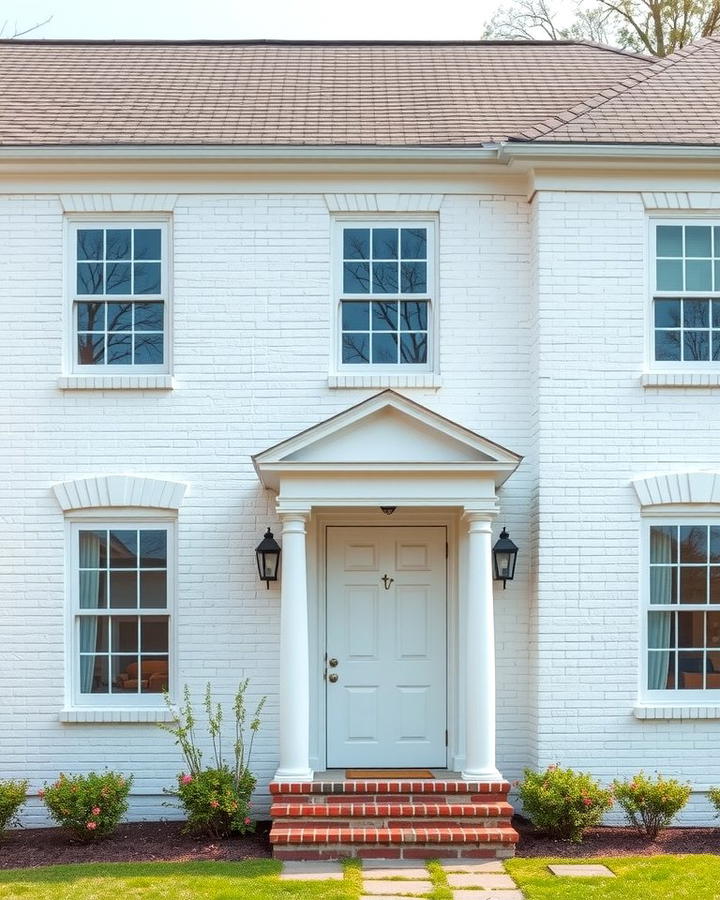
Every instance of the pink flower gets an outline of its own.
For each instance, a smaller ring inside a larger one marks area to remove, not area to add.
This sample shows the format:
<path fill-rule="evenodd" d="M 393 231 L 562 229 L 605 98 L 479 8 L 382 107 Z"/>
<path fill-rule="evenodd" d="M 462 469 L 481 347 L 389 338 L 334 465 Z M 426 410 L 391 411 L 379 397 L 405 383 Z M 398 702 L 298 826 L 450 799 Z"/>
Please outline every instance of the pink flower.
<path fill-rule="evenodd" d="M 40 798 L 44 798 L 45 794 L 45 790 L 42 789 L 38 791 L 38 795 Z"/>
<path fill-rule="evenodd" d="M 210 801 L 210 806 L 213 808 L 217 808 L 220 806 L 219 805 L 218 801 L 213 799 L 213 800 Z"/>
<path fill-rule="evenodd" d="M 181 778 L 181 783 L 184 784 L 188 784 L 192 782 L 193 781 L 193 777 L 189 774 L 184 774 Z"/>
<path fill-rule="evenodd" d="M 251 823 L 251 819 L 248 817 L 246 817 L 244 821 L 245 824 L 248 825 Z"/>
<path fill-rule="evenodd" d="M 93 821 L 89 821 L 86 826 L 88 830 L 95 830 L 97 827 L 97 823 Z"/>
<path fill-rule="evenodd" d="M 547 767 L 547 771 L 549 772 L 553 772 L 557 770 L 558 766 L 556 764 L 552 764 Z"/>
<path fill-rule="evenodd" d="M 92 810 L 92 816 L 96 816 L 100 815 L 101 811 L 101 808 L 96 806 Z"/>
<path fill-rule="evenodd" d="M 592 805 L 592 801 L 590 798 L 586 797 L 583 800 L 584 806 L 588 807 Z"/>

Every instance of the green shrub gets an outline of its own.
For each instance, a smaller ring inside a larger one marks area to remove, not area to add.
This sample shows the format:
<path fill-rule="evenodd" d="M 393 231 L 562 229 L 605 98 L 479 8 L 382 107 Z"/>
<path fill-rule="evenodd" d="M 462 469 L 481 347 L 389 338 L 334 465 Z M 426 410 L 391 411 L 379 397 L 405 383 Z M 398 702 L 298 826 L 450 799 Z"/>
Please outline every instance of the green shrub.
<path fill-rule="evenodd" d="M 624 811 L 629 823 L 650 838 L 655 838 L 660 831 L 668 826 L 674 817 L 687 804 L 691 791 L 690 786 L 673 779 L 666 779 L 659 774 L 655 780 L 641 772 L 627 781 L 615 781 L 612 787 L 615 798 Z"/>
<path fill-rule="evenodd" d="M 529 769 L 525 770 L 524 779 L 519 786 L 519 795 L 523 804 L 524 811 L 536 827 L 557 838 L 580 842 L 586 829 L 599 824 L 603 815 L 613 805 L 611 792 L 602 788 L 589 774 L 576 772 L 571 769 L 563 769 L 557 766 L 549 766 L 545 772 L 535 772 Z"/>
<path fill-rule="evenodd" d="M 17 823 L 17 813 L 26 800 L 27 780 L 17 781 L 8 780 L 4 781 L 0 781 L 0 837 L 9 825 Z"/>
<path fill-rule="evenodd" d="M 165 700 L 177 720 L 172 724 L 160 723 L 160 727 L 174 736 L 186 763 L 187 771 L 177 775 L 177 790 L 169 792 L 177 796 L 187 816 L 185 831 L 216 838 L 245 833 L 255 828 L 249 813 L 251 796 L 257 782 L 250 769 L 250 760 L 254 738 L 260 726 L 260 715 L 265 702 L 264 697 L 259 701 L 248 727 L 251 736 L 247 744 L 245 734 L 246 710 L 245 697 L 249 683 L 246 679 L 239 684 L 233 703 L 234 723 L 233 760 L 231 766 L 224 760 L 222 747 L 223 729 L 223 712 L 221 704 L 213 702 L 211 686 L 208 682 L 203 705 L 207 720 L 207 729 L 212 745 L 214 766 L 202 766 L 202 751 L 197 744 L 195 734 L 196 720 L 188 687 L 185 686 L 183 703 L 176 712 L 166 695 Z"/>
<path fill-rule="evenodd" d="M 715 809 L 719 817 L 720 815 L 720 788 L 711 788 L 708 793 L 709 798 Z"/>
<path fill-rule="evenodd" d="M 39 792 L 54 821 L 71 832 L 73 836 L 85 841 L 98 840 L 113 833 L 128 807 L 127 799 L 133 779 L 114 772 L 97 773 L 91 772 L 86 775 L 68 776 L 61 773 L 56 781 Z"/>

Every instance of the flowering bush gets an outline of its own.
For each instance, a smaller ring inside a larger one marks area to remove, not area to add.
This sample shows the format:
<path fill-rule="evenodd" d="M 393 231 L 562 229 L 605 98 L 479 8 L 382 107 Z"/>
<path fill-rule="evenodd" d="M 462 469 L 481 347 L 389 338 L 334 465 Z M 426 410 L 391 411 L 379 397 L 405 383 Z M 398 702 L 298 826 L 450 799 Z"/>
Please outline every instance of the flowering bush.
<path fill-rule="evenodd" d="M 719 817 L 720 815 L 720 788 L 711 788 L 708 793 L 709 793 L 709 798 L 715 809 Z"/>
<path fill-rule="evenodd" d="M 519 795 L 523 803 L 524 811 L 536 827 L 545 831 L 553 837 L 580 842 L 586 829 L 599 824 L 605 811 L 612 807 L 612 793 L 602 788 L 589 774 L 576 772 L 571 769 L 563 769 L 557 766 L 549 766 L 545 772 L 535 772 L 525 769 L 524 779 L 519 786 Z"/>
<path fill-rule="evenodd" d="M 53 819 L 72 833 L 75 837 L 85 841 L 97 840 L 112 833 L 128 808 L 127 799 L 133 779 L 114 772 L 99 774 L 92 772 L 86 775 L 68 776 L 61 773 L 56 781 L 39 792 Z"/>
<path fill-rule="evenodd" d="M 660 831 L 668 826 L 674 817 L 687 803 L 691 790 L 690 786 L 673 779 L 666 779 L 659 774 L 655 780 L 641 772 L 628 781 L 614 781 L 613 786 L 614 796 L 624 811 L 629 823 L 651 838 L 655 838 Z"/>
<path fill-rule="evenodd" d="M 227 765 L 222 752 L 222 731 L 223 715 L 222 706 L 213 702 L 210 683 L 206 688 L 204 703 L 208 731 L 212 745 L 214 766 L 204 767 L 202 763 L 202 752 L 196 743 L 195 732 L 196 721 L 188 687 L 184 691 L 184 700 L 179 710 L 174 711 L 167 695 L 165 699 L 177 720 L 171 725 L 160 722 L 160 727 L 174 736 L 185 760 L 187 771 L 177 776 L 177 790 L 172 792 L 179 800 L 187 815 L 186 831 L 219 838 L 234 834 L 242 834 L 255 829 L 250 816 L 250 800 L 256 781 L 249 768 L 254 738 L 260 726 L 260 714 L 265 702 L 264 696 L 259 701 L 249 725 L 250 737 L 248 745 L 245 739 L 246 704 L 245 697 L 249 682 L 246 678 L 239 686 L 233 702 L 234 721 L 233 764 Z"/>
<path fill-rule="evenodd" d="M 15 823 L 18 811 L 25 801 L 26 797 L 27 781 L 0 781 L 0 837 L 10 824 Z"/>

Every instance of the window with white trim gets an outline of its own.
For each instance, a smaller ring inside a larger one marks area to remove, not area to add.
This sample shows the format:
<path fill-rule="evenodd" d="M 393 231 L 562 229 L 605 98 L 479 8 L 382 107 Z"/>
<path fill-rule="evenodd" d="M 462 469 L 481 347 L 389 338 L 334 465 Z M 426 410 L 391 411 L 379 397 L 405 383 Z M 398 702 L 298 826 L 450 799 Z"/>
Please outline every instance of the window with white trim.
<path fill-rule="evenodd" d="M 430 221 L 394 221 L 378 219 L 373 221 L 342 221 L 337 224 L 338 266 L 338 368 L 345 371 L 357 371 L 366 366 L 374 370 L 428 372 L 433 366 L 434 298 L 434 224 Z"/>
<path fill-rule="evenodd" d="M 74 702 L 80 706 L 160 706 L 162 692 L 170 688 L 171 658 L 171 624 L 174 560 L 172 523 L 105 521 L 74 522 L 71 528 L 71 661 Z"/>
<path fill-rule="evenodd" d="M 167 325 L 168 321 L 168 245 L 167 222 L 119 219 L 111 221 L 74 221 L 70 223 L 69 270 L 68 282 L 71 286 L 73 335 L 72 346 L 73 367 L 76 372 L 126 373 L 130 369 L 137 374 L 168 371 Z"/>
<path fill-rule="evenodd" d="M 681 221 L 672 219 L 652 222 L 653 269 L 652 356 L 654 363 L 685 368 L 693 364 L 700 366 L 720 362 L 720 222 L 704 219 Z"/>
<path fill-rule="evenodd" d="M 692 517 L 675 521 L 657 520 L 647 522 L 647 560 L 645 618 L 646 650 L 645 683 L 649 696 L 691 696 L 691 692 L 709 693 L 720 690 L 720 520 Z"/>

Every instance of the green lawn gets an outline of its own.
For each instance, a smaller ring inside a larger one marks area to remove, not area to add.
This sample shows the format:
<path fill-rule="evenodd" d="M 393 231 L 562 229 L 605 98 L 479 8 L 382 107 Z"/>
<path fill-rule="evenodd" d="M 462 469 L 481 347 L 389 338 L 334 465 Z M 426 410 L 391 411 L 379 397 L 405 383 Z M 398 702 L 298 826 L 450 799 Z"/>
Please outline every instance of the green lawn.
<path fill-rule="evenodd" d="M 708 855 L 688 855 L 682 856 L 629 857 L 580 860 L 558 859 L 515 859 L 508 861 L 507 868 L 528 900 L 720 900 L 720 856 Z M 567 863 L 582 862 L 607 865 L 615 874 L 617 878 L 563 878 L 552 875 L 547 868 L 548 863 Z"/>

